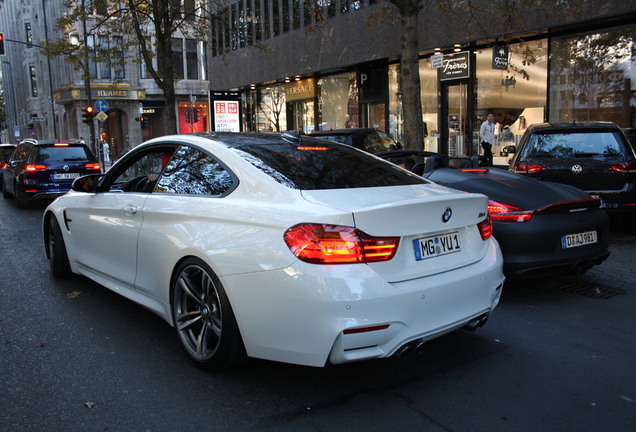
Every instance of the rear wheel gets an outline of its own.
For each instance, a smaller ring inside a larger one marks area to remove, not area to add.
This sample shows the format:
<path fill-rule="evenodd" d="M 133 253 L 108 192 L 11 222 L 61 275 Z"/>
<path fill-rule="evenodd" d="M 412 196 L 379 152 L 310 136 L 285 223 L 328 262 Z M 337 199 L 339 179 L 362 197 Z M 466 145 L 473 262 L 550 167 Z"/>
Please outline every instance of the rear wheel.
<path fill-rule="evenodd" d="M 49 262 L 51 271 L 54 276 L 60 278 L 71 276 L 71 269 L 62 233 L 60 226 L 55 216 L 51 215 L 49 223 L 49 229 L 47 243 L 49 258 Z"/>
<path fill-rule="evenodd" d="M 218 278 L 206 264 L 200 260 L 192 258 L 184 261 L 178 268 L 172 282 L 172 312 L 177 334 L 184 350 L 197 365 L 212 370 L 222 370 L 236 365 L 242 361 L 246 356 L 243 344 L 235 317 L 225 291 Z"/>
<path fill-rule="evenodd" d="M 14 196 L 16 200 L 17 207 L 20 208 L 25 208 L 29 202 L 29 198 L 19 191 L 19 189 L 17 183 L 14 183 Z"/>

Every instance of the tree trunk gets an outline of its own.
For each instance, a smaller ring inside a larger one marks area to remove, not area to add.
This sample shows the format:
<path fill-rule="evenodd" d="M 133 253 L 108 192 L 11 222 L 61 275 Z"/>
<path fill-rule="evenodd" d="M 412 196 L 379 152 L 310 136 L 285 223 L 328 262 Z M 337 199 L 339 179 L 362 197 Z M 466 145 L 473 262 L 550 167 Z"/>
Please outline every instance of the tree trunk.
<path fill-rule="evenodd" d="M 401 37 L 400 81 L 404 121 L 404 134 L 402 142 L 403 148 L 408 149 L 422 150 L 424 140 L 420 86 L 419 65 L 418 34 L 418 15 L 422 7 L 422 0 L 394 0 L 393 2 L 398 8 L 400 13 Z"/>

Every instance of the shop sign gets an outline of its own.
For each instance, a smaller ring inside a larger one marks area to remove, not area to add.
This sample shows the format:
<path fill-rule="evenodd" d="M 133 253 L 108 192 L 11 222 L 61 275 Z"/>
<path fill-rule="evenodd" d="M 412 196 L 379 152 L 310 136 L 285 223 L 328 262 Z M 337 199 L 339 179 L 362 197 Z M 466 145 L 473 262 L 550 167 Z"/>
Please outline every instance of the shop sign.
<path fill-rule="evenodd" d="M 457 53 L 444 55 L 443 60 L 443 65 L 440 71 L 440 81 L 448 80 L 469 78 L 470 74 L 469 61 L 469 52 L 461 52 Z"/>
<path fill-rule="evenodd" d="M 214 100 L 213 104 L 214 108 L 214 130 L 219 131 L 240 132 L 240 124 L 239 101 L 235 100 Z"/>
<path fill-rule="evenodd" d="M 508 70 L 509 54 L 509 49 L 508 45 L 494 45 L 492 55 L 492 69 Z"/>
<path fill-rule="evenodd" d="M 431 65 L 431 69 L 439 69 L 443 67 L 443 63 L 444 55 L 441 53 L 436 53 L 430 57 Z"/>
<path fill-rule="evenodd" d="M 311 99 L 315 97 L 315 79 L 307 79 L 305 80 L 301 80 L 288 83 L 284 85 L 286 100 L 288 102 Z"/>

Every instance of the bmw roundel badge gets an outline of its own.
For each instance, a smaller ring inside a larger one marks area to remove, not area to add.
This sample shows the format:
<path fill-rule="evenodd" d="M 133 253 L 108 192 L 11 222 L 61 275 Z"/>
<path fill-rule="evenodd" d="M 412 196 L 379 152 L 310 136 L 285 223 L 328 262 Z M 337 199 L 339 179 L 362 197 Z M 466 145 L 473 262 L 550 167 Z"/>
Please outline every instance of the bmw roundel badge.
<path fill-rule="evenodd" d="M 442 216 L 442 220 L 445 224 L 447 222 L 451 219 L 452 215 L 452 211 L 451 208 L 447 208 L 444 212 Z"/>

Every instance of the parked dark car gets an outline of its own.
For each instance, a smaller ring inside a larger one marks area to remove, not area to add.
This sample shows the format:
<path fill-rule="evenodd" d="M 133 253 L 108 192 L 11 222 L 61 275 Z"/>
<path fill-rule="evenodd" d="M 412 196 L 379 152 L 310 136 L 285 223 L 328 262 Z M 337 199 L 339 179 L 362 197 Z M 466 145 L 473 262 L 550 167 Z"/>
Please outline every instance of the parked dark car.
<path fill-rule="evenodd" d="M 531 125 L 525 133 L 511 162 L 510 171 L 540 180 L 557 182 L 571 185 L 580 188 L 600 200 L 602 208 L 610 212 L 623 215 L 636 214 L 636 156 L 624 133 L 616 124 L 607 122 L 591 122 L 587 123 L 553 124 L 547 123 Z"/>
<path fill-rule="evenodd" d="M 336 142 L 347 145 L 372 153 L 383 151 L 400 149 L 401 145 L 395 141 L 392 137 L 384 132 L 371 128 L 348 128 L 346 129 L 339 129 L 318 131 L 308 134 L 311 136 Z"/>
<path fill-rule="evenodd" d="M 38 141 L 29 139 L 22 142 L 16 147 L 2 173 L 2 190 L 4 198 L 15 197 L 17 204 L 21 207 L 32 199 L 56 197 L 65 193 L 69 190 L 74 179 L 86 174 L 97 173 L 101 172 L 101 166 L 90 150 L 85 144 L 77 142 L 47 141 Z"/>
<path fill-rule="evenodd" d="M 488 210 L 494 226 L 494 235 L 500 245 L 504 258 L 504 272 L 508 278 L 516 278 L 574 273 L 583 273 L 595 265 L 599 264 L 609 256 L 608 247 L 609 217 L 599 206 L 599 200 L 591 198 L 586 192 L 572 186 L 537 180 L 495 168 L 479 167 L 479 163 L 483 156 L 467 157 L 446 157 L 433 152 L 403 150 L 375 154 L 398 164 L 408 158 L 415 162 L 413 172 L 438 184 L 464 191 L 481 193 L 489 197 Z"/>
<path fill-rule="evenodd" d="M 17 146 L 17 144 L 0 144 L 0 185 L 1 187 L 3 177 L 2 172 L 7 164 L 9 160 L 11 155 Z"/>

